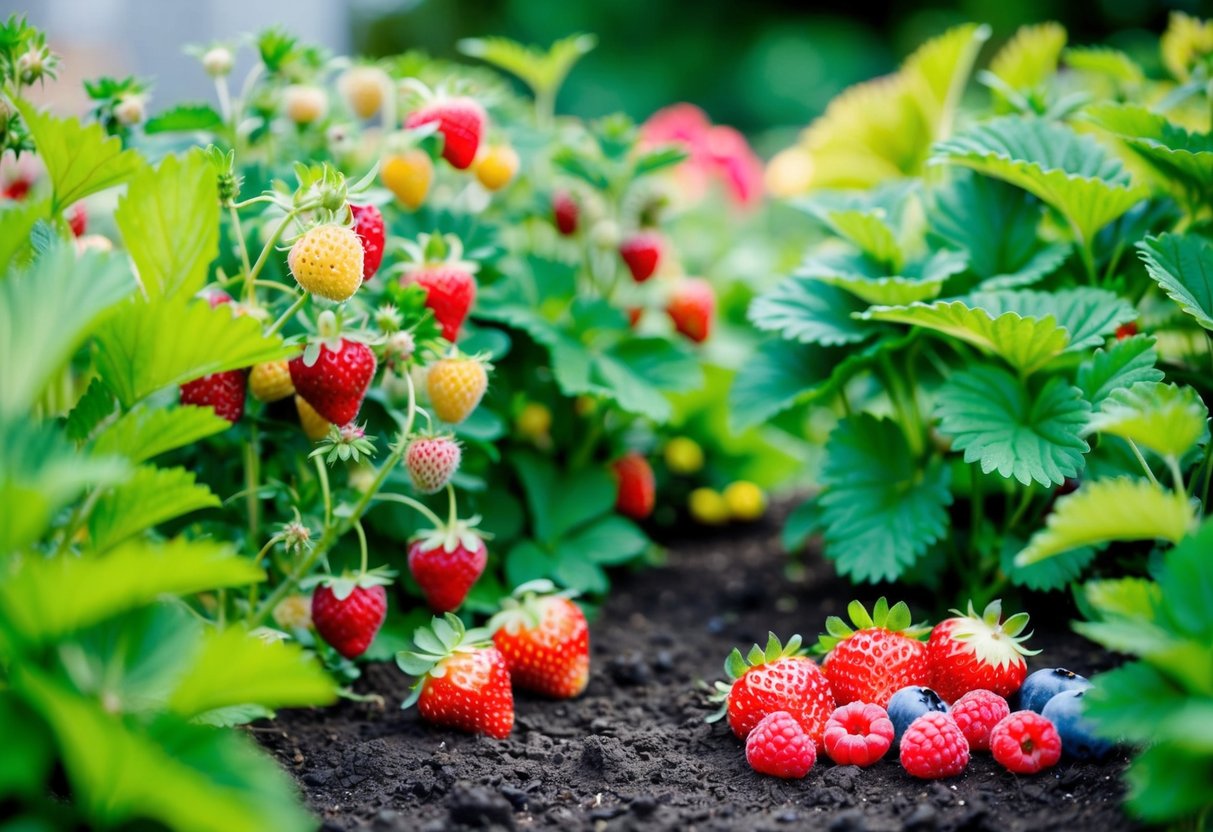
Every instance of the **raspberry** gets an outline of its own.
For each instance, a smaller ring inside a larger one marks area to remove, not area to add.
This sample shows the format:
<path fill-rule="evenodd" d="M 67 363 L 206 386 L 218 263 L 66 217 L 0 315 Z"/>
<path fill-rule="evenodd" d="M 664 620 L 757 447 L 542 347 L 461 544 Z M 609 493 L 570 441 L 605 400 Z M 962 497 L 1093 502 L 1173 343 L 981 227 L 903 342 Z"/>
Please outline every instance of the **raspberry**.
<path fill-rule="evenodd" d="M 878 705 L 859 702 L 853 702 L 836 709 L 827 721 L 823 741 L 827 755 L 837 764 L 867 767 L 882 758 L 891 746 L 894 735 L 894 729 L 886 711 Z"/>
<path fill-rule="evenodd" d="M 1004 698 L 990 691 L 978 689 L 968 692 L 955 702 L 951 710 L 951 715 L 974 751 L 990 751 L 990 734 L 994 726 L 1011 713 L 1009 706 Z"/>
<path fill-rule="evenodd" d="M 924 779 L 939 779 L 959 775 L 966 768 L 970 758 L 969 745 L 964 735 L 949 715 L 933 711 L 921 716 L 913 722 L 902 737 L 900 744 L 900 761 L 904 769 L 913 776 Z"/>
<path fill-rule="evenodd" d="M 1027 710 L 1011 713 L 995 725 L 990 734 L 990 748 L 996 761 L 1010 771 L 1019 774 L 1033 774 L 1056 764 L 1060 758 L 1062 750 L 1061 738 L 1053 723 L 1039 714 Z"/>
<path fill-rule="evenodd" d="M 786 779 L 796 779 L 804 777 L 816 762 L 816 745 L 794 717 L 786 711 L 775 711 L 763 718 L 748 735 L 746 741 L 746 759 L 756 772 Z"/>

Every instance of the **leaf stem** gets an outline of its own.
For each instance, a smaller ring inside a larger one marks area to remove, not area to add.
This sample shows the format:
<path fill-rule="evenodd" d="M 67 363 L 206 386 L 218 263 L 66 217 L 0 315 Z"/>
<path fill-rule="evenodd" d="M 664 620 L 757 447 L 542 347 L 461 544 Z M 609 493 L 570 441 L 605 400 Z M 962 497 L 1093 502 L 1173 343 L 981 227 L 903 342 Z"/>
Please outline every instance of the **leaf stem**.
<path fill-rule="evenodd" d="M 360 575 L 365 575 L 368 570 L 368 547 L 366 535 L 360 520 L 356 520 L 352 525 L 359 539 L 360 551 Z"/>
<path fill-rule="evenodd" d="M 297 216 L 299 209 L 295 208 L 287 212 L 271 234 L 264 246 L 256 262 L 246 276 L 246 280 L 249 285 L 253 285 L 268 260 L 269 255 L 274 249 L 288 226 Z"/>
<path fill-rule="evenodd" d="M 375 496 L 375 501 L 384 502 L 397 502 L 410 507 L 419 512 L 438 528 L 443 525 L 441 518 L 438 517 L 436 513 L 420 502 L 407 496 L 390 492 L 388 493 L 382 493 Z"/>
<path fill-rule="evenodd" d="M 1131 439 L 1126 439 L 1135 457 L 1141 466 L 1150 482 L 1157 487 L 1161 487 L 1153 472 L 1141 452 L 1136 443 Z"/>
<path fill-rule="evenodd" d="M 315 456 L 313 460 L 317 471 L 322 493 L 324 509 L 324 518 L 326 528 L 332 525 L 332 504 L 330 486 L 328 478 L 326 466 L 321 456 Z"/>
<path fill-rule="evenodd" d="M 260 519 L 260 499 L 258 495 L 260 474 L 259 441 L 259 435 L 255 422 L 251 427 L 248 441 L 244 445 L 245 493 L 246 510 L 249 539 L 250 545 L 259 537 Z"/>
<path fill-rule="evenodd" d="M 1186 499 L 1187 494 L 1181 471 L 1177 457 L 1173 454 L 1167 454 L 1165 458 L 1168 467 L 1170 471 L 1175 489 Z"/>
<path fill-rule="evenodd" d="M 309 296 L 308 292 L 302 292 L 291 305 L 274 323 L 266 332 L 266 336 L 272 336 L 278 333 L 285 325 L 302 307 L 306 302 Z"/>

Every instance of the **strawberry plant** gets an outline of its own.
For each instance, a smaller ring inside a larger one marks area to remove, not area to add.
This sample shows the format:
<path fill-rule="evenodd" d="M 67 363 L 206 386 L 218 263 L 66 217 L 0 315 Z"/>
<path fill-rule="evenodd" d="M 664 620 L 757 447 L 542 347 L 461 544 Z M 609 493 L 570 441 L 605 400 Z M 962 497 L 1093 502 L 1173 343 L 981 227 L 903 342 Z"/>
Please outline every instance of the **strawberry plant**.
<path fill-rule="evenodd" d="M 1167 77 L 1151 77 L 1125 53 L 1099 47 L 1067 46 L 1066 32 L 1054 23 L 1023 28 L 975 75 L 983 90 L 968 90 L 987 28 L 961 26 L 923 45 L 890 77 L 845 92 L 768 171 L 827 237 L 809 251 L 796 272 L 750 305 L 750 320 L 767 338 L 732 390 L 735 423 L 745 426 L 775 419 L 795 431 L 806 406 L 832 420 L 816 495 L 791 517 L 786 538 L 793 546 L 817 530 L 839 571 L 857 581 L 903 580 L 941 586 L 984 603 L 1011 585 L 1036 590 L 1060 589 L 1084 574 L 1104 547 L 1139 553 L 1125 541 L 1179 541 L 1206 510 L 1210 472 L 1205 378 L 1211 319 L 1199 265 L 1209 251 L 1207 188 L 1207 55 L 1200 43 L 1209 26 L 1178 14 L 1160 44 Z"/>

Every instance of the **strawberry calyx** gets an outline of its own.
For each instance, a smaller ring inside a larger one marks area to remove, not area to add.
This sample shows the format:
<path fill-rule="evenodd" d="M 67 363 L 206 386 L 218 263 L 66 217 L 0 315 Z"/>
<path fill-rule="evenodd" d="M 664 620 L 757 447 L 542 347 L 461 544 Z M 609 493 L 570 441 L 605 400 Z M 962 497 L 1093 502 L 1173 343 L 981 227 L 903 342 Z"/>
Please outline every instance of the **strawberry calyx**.
<path fill-rule="evenodd" d="M 950 634 L 952 638 L 970 645 L 977 657 L 984 663 L 992 666 L 1003 667 L 1015 661 L 1020 657 L 1037 655 L 1042 651 L 1028 648 L 1023 643 L 1033 635 L 1033 631 L 1023 632 L 1029 621 L 1029 614 L 1021 612 L 1002 620 L 1002 603 L 999 598 L 989 603 L 979 616 L 970 600 L 966 612 L 954 609 L 950 611 L 960 620 Z"/>
<path fill-rule="evenodd" d="M 308 458 L 323 456 L 327 464 L 331 465 L 338 461 L 352 461 L 358 464 L 363 458 L 372 459 L 376 452 L 374 441 L 376 437 L 365 433 L 364 426 L 352 422 L 344 426 L 330 425 L 329 432 L 317 445 Z"/>
<path fill-rule="evenodd" d="M 312 576 L 301 581 L 299 585 L 302 590 L 311 590 L 319 586 L 328 588 L 338 601 L 343 601 L 351 595 L 356 588 L 370 588 L 374 586 L 390 586 L 398 573 L 385 565 L 356 573 L 344 572 L 339 576 L 328 574 Z"/>
<path fill-rule="evenodd" d="M 419 542 L 424 549 L 431 550 L 441 548 L 449 554 L 461 546 L 470 551 L 474 551 L 482 545 L 484 540 L 491 539 L 492 535 L 477 528 L 481 520 L 481 516 L 477 515 L 466 519 L 452 518 L 446 522 L 421 531 L 412 538 L 412 542 Z"/>
<path fill-rule="evenodd" d="M 398 275 L 411 273 L 419 270 L 440 267 L 455 268 L 473 275 L 480 266 L 472 261 L 463 259 L 464 247 L 462 240 L 454 233 L 442 234 L 420 233 L 416 241 L 406 240 L 400 242 L 399 246 L 406 260 L 394 266 L 390 274 Z"/>
<path fill-rule="evenodd" d="M 515 635 L 521 628 L 534 629 L 541 625 L 547 603 L 554 598 L 572 599 L 580 595 L 576 590 L 570 589 L 558 591 L 556 586 L 548 579 L 537 579 L 518 585 L 510 596 L 503 599 L 501 603 L 501 610 L 492 616 L 487 625 L 490 632 L 496 632 L 503 629 L 511 635 Z"/>
<path fill-rule="evenodd" d="M 769 632 L 766 647 L 754 644 L 744 656 L 739 648 L 734 648 L 724 662 L 724 670 L 728 682 L 718 681 L 714 683 L 714 690 L 708 700 L 714 704 L 719 703 L 721 707 L 706 718 L 709 723 L 717 722 L 727 714 L 728 698 L 733 688 L 733 684 L 753 668 L 772 663 L 781 659 L 804 656 L 806 652 L 802 649 L 803 639 L 799 634 L 793 634 L 784 645 L 773 632 Z"/>
<path fill-rule="evenodd" d="M 449 612 L 440 617 L 434 616 L 429 626 L 421 626 L 414 631 L 413 642 L 416 649 L 411 651 L 398 651 L 396 659 L 397 665 L 406 674 L 417 679 L 411 690 L 411 694 L 402 704 L 402 709 L 407 709 L 418 701 L 427 679 L 445 676 L 445 662 L 455 655 L 471 653 L 493 646 L 490 633 L 486 628 L 467 629 L 459 617 Z"/>
<path fill-rule="evenodd" d="M 848 606 L 848 615 L 854 627 L 850 626 L 840 616 L 829 616 L 826 621 L 826 633 L 821 635 L 812 649 L 814 653 L 825 654 L 858 631 L 872 629 L 883 629 L 918 641 L 930 633 L 931 627 L 920 624 L 913 624 L 911 611 L 906 603 L 898 602 L 891 607 L 883 595 L 876 601 L 870 613 L 861 602 L 853 599 Z"/>

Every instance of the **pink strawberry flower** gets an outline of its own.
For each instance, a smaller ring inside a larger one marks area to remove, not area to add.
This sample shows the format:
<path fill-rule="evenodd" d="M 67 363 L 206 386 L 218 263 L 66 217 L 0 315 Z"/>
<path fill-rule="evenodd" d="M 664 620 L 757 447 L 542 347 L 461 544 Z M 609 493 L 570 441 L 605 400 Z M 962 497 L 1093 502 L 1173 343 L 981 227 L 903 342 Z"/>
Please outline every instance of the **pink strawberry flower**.
<path fill-rule="evenodd" d="M 722 125 L 715 126 L 701 109 L 692 104 L 680 103 L 658 110 L 641 127 L 641 143 L 646 146 L 673 144 L 682 145 L 689 154 L 688 160 L 676 169 L 675 176 L 686 196 L 694 202 L 703 198 L 712 181 L 720 181 L 735 205 L 750 209 L 761 201 L 764 168 L 761 159 L 755 154 L 742 134 L 734 128 Z"/>

